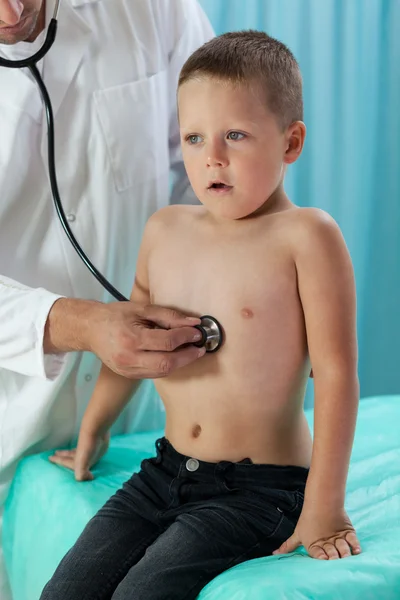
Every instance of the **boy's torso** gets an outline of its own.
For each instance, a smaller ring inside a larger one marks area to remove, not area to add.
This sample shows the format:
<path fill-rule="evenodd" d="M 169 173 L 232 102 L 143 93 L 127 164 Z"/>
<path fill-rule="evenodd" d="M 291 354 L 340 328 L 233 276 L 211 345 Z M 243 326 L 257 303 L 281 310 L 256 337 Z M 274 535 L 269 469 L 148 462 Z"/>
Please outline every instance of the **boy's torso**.
<path fill-rule="evenodd" d="M 165 405 L 167 415 L 166 436 L 180 453 L 211 462 L 223 460 L 238 461 L 249 456 L 255 463 L 284 464 L 309 466 L 311 455 L 311 437 L 303 410 L 304 394 L 310 370 L 303 313 L 297 287 L 296 267 L 293 256 L 292 223 L 301 208 L 235 223 L 224 229 L 211 223 L 202 207 L 171 207 L 165 229 L 151 250 L 148 266 L 151 301 L 156 304 L 175 308 L 197 316 L 208 314 L 217 318 L 224 330 L 224 344 L 216 354 L 208 354 L 190 366 L 182 368 L 166 378 L 157 380 L 156 386 Z"/>

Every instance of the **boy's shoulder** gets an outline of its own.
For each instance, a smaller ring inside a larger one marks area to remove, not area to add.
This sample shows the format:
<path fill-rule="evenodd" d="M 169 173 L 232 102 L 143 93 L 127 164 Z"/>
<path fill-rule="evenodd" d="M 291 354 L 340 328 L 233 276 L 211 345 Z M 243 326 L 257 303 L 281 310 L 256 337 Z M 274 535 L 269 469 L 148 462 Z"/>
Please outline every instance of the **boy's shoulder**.
<path fill-rule="evenodd" d="M 148 220 L 148 224 L 173 225 L 178 225 L 187 222 L 187 220 L 192 220 L 204 214 L 206 209 L 201 205 L 174 204 L 176 205 L 169 205 L 157 210 Z"/>
<path fill-rule="evenodd" d="M 290 225 L 296 228 L 300 231 L 305 228 L 316 229 L 323 229 L 327 227 L 332 226 L 335 222 L 332 216 L 327 212 L 319 208 L 313 207 L 300 207 L 296 206 L 286 212 L 287 220 Z"/>
<path fill-rule="evenodd" d="M 162 245 L 168 241 L 169 242 L 173 239 L 179 239 L 183 232 L 190 230 L 199 218 L 204 214 L 205 210 L 202 205 L 169 205 L 158 210 L 150 216 L 146 223 L 142 239 L 142 243 L 153 247 Z"/>
<path fill-rule="evenodd" d="M 294 255 L 301 256 L 308 256 L 319 251 L 336 253 L 345 243 L 340 228 L 332 216 L 322 209 L 311 207 L 296 207 L 288 212 L 287 219 L 287 227 L 286 231 L 290 240 L 293 250 Z"/>
<path fill-rule="evenodd" d="M 339 231 L 338 225 L 331 215 L 325 211 L 321 209 L 313 207 L 299 207 L 296 206 L 292 209 L 288 210 L 285 214 L 287 231 L 292 239 L 301 240 L 305 238 L 316 241 L 320 238 L 328 234 L 333 231 Z"/>

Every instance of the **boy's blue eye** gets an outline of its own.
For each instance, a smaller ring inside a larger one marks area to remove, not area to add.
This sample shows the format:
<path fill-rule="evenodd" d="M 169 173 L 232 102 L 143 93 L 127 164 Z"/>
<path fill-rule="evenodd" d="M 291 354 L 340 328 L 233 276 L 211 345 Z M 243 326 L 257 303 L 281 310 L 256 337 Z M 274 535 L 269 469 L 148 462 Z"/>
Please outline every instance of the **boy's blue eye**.
<path fill-rule="evenodd" d="M 239 132 L 233 131 L 229 133 L 228 134 L 228 138 L 234 141 L 238 141 L 238 140 L 243 138 L 244 136 L 245 135 Z"/>
<path fill-rule="evenodd" d="M 199 142 L 201 138 L 200 137 L 199 135 L 191 135 L 187 138 L 190 144 L 195 144 Z"/>

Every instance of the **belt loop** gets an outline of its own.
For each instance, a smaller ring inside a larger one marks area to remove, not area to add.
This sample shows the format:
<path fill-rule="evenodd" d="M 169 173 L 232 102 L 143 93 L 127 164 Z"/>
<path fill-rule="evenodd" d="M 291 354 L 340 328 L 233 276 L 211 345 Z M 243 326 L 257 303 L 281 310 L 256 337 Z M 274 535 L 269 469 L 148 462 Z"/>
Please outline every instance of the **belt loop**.
<path fill-rule="evenodd" d="M 157 455 L 155 461 L 156 464 L 160 464 L 162 461 L 162 455 L 163 451 L 165 448 L 165 440 L 164 438 L 161 438 L 157 439 L 155 444 L 156 446 Z"/>
<path fill-rule="evenodd" d="M 215 465 L 214 474 L 215 481 L 218 483 L 224 483 L 228 469 L 232 468 L 232 466 L 234 466 L 232 462 L 226 461 L 220 461 Z"/>

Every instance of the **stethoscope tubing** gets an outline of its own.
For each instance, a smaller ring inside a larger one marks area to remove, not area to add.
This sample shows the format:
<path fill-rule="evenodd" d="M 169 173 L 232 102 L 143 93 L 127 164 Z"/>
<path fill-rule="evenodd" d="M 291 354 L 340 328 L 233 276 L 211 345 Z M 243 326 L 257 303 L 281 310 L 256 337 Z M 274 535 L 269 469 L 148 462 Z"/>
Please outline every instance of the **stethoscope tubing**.
<path fill-rule="evenodd" d="M 52 104 L 48 91 L 37 67 L 37 63 L 45 56 L 52 46 L 56 37 L 58 23 L 57 18 L 60 4 L 60 0 L 57 0 L 52 18 L 50 22 L 45 41 L 39 51 L 30 57 L 23 60 L 13 61 L 0 57 L 0 67 L 13 68 L 28 68 L 35 80 L 38 86 L 45 109 L 48 134 L 48 169 L 51 189 L 54 205 L 61 224 L 69 240 L 77 253 L 86 266 L 103 287 L 118 301 L 129 301 L 126 297 L 116 289 L 92 263 L 89 258 L 83 250 L 73 233 L 66 218 L 59 192 L 56 170 L 55 151 L 55 130 Z"/>

